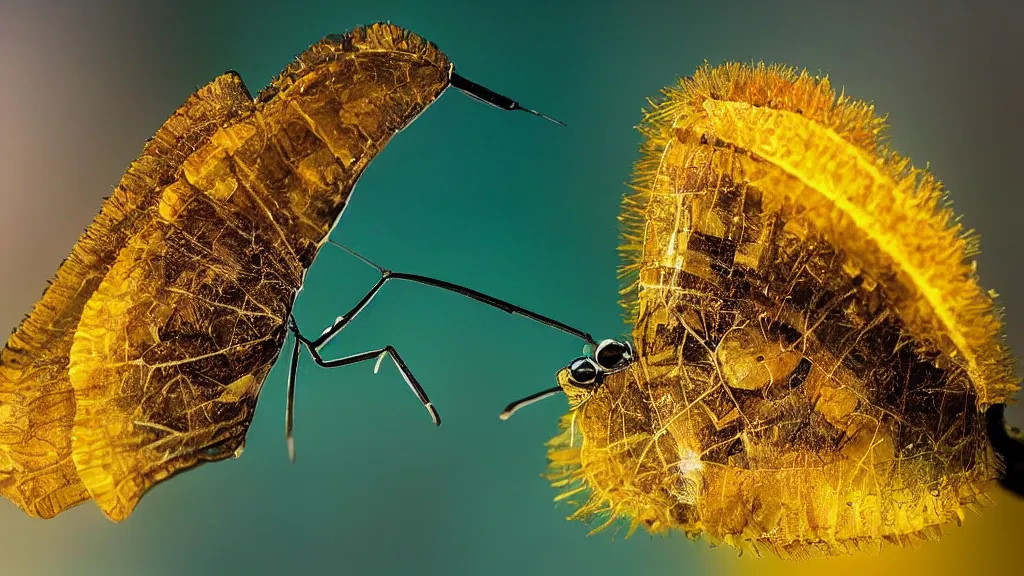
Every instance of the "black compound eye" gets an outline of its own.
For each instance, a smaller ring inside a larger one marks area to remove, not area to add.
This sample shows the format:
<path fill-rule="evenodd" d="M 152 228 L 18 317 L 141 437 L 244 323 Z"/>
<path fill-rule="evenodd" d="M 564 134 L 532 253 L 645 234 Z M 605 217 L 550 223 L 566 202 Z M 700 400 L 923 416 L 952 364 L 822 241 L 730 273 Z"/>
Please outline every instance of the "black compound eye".
<path fill-rule="evenodd" d="M 626 343 L 613 340 L 604 340 L 597 348 L 595 352 L 595 359 L 598 365 L 604 369 L 609 370 L 619 368 L 632 361 L 632 348 Z"/>
<path fill-rule="evenodd" d="M 569 374 L 570 378 L 574 384 L 583 387 L 588 387 L 593 385 L 596 381 L 599 373 L 599 369 L 595 362 L 589 358 L 583 357 L 575 360 L 569 364 Z"/>

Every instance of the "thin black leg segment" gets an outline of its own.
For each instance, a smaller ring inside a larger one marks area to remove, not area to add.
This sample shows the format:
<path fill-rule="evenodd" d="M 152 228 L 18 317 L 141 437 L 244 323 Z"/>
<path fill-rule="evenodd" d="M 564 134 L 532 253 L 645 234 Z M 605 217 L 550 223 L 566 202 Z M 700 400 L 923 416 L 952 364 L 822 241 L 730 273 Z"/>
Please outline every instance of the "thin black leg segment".
<path fill-rule="evenodd" d="M 351 309 L 341 316 L 315 339 L 306 338 L 298 328 L 293 317 L 289 317 L 289 328 L 295 338 L 288 383 L 286 417 L 286 435 L 290 458 L 294 462 L 295 453 L 292 433 L 293 425 L 295 382 L 301 348 L 308 350 L 316 363 L 324 368 L 335 368 L 374 359 L 381 360 L 385 354 L 390 357 L 410 388 L 428 411 L 435 424 L 439 426 L 441 422 L 439 415 L 421 386 L 395 348 L 391 345 L 338 359 L 324 360 L 319 351 L 367 306 L 389 280 L 404 280 L 449 291 L 515 315 L 519 315 L 577 337 L 596 348 L 597 344 L 590 334 L 553 319 L 508 302 L 456 284 L 416 274 L 398 273 L 385 269 L 346 247 L 329 240 L 327 241 L 344 250 L 380 272 L 381 276 L 375 284 Z M 556 388 L 528 397 L 508 407 L 502 418 L 506 418 L 519 408 L 556 393 Z"/>
<path fill-rule="evenodd" d="M 477 291 L 458 285 L 428 277 L 412 274 L 391 272 L 383 269 L 381 278 L 359 302 L 316 339 L 310 342 L 310 346 L 318 350 L 339 332 L 364 309 L 387 282 L 391 280 L 404 280 L 438 288 L 458 294 L 514 315 L 519 315 L 580 338 L 595 348 L 597 344 L 589 333 L 583 332 L 556 320 L 533 312 L 521 307 Z"/>
<path fill-rule="evenodd" d="M 297 336 L 293 336 L 294 341 L 287 384 L 287 396 L 285 420 L 286 437 L 289 459 L 293 464 L 295 461 L 295 451 L 293 434 L 295 382 L 297 373 L 301 342 Z M 290 320 L 292 326 L 294 326 L 294 320 Z"/>
<path fill-rule="evenodd" d="M 291 329 L 298 340 L 304 345 L 318 365 L 325 368 L 336 368 L 370 360 L 377 360 L 386 354 L 390 357 L 408 385 L 429 413 L 435 425 L 440 426 L 441 422 L 438 412 L 429 399 L 424 390 L 394 347 L 389 345 L 382 348 L 368 351 L 332 360 L 325 360 L 316 348 L 313 342 L 302 336 L 294 322 Z"/>
<path fill-rule="evenodd" d="M 365 257 L 342 245 L 329 240 L 330 243 L 342 249 L 377 270 L 382 275 L 375 285 L 347 312 L 338 318 L 332 326 L 327 329 L 317 338 L 308 344 L 318 351 L 361 312 L 367 306 L 389 280 L 404 280 L 449 291 L 501 310 L 513 315 L 518 315 L 579 338 L 596 348 L 597 344 L 590 334 L 549 317 L 531 311 L 525 308 L 460 285 L 421 275 L 396 272 L 383 268 Z"/>

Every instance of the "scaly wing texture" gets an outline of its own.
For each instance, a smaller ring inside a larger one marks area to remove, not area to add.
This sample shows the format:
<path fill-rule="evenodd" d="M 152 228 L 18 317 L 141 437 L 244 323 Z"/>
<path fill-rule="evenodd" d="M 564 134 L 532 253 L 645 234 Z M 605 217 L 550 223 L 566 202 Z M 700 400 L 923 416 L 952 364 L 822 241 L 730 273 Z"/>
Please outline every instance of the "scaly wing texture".
<path fill-rule="evenodd" d="M 246 216 L 226 210 L 211 195 L 222 188 L 200 190 L 181 180 L 168 188 L 146 227 L 130 239 L 83 311 L 71 352 L 70 375 L 77 405 L 74 429 L 73 456 L 80 477 L 100 508 L 113 520 L 126 519 L 146 490 L 177 472 L 207 461 L 228 458 L 242 447 L 262 383 L 278 355 L 285 336 L 285 320 L 297 286 L 275 249 Z"/>
<path fill-rule="evenodd" d="M 870 105 L 834 93 L 827 79 L 819 79 L 787 68 L 730 64 L 714 68 L 705 66 L 675 89 L 666 90 L 666 100 L 650 112 L 645 122 L 649 136 L 647 156 L 637 168 L 637 189 L 649 189 L 672 168 L 664 165 L 658 152 L 680 132 L 703 134 L 721 148 L 731 147 L 759 160 L 744 177 L 766 193 L 765 207 L 772 211 L 787 203 L 826 240 L 841 250 L 848 270 L 859 270 L 882 283 L 882 290 L 917 340 L 942 352 L 951 361 L 964 366 L 978 389 L 979 404 L 984 406 L 1007 401 L 1019 388 L 1015 362 L 1004 343 L 1000 310 L 995 305 L 992 293 L 981 288 L 976 273 L 977 238 L 960 226 L 938 181 L 927 171 L 914 168 L 909 160 L 888 149 L 881 135 L 886 127 Z M 647 193 L 639 192 L 632 200 L 643 205 Z"/>
<path fill-rule="evenodd" d="M 939 536 L 939 526 L 962 518 L 964 509 L 977 504 L 1001 467 L 987 444 L 983 409 L 1006 399 L 1017 387 L 991 297 L 978 286 L 971 257 L 976 247 L 940 205 L 938 184 L 881 145 L 882 123 L 867 105 L 836 97 L 826 81 L 786 69 L 730 65 L 701 69 L 647 114 L 643 127 L 648 140 L 636 172 L 635 193 L 624 201 L 626 274 L 636 276 L 625 302 L 634 317 L 638 363 L 611 378 L 562 423 L 563 433 L 551 442 L 552 478 L 569 495 L 588 492 L 575 517 L 624 517 L 655 532 L 675 528 L 740 547 L 792 556 L 839 553 Z"/>
<path fill-rule="evenodd" d="M 0 492 L 30 515 L 48 518 L 89 498 L 72 461 L 71 430 L 75 412 L 74 394 L 67 373 L 71 345 L 83 308 L 113 264 L 122 246 L 146 223 L 146 208 L 152 206 L 188 155 L 203 144 L 219 126 L 251 108 L 251 99 L 237 74 L 225 74 L 198 91 L 159 129 L 138 158 L 132 163 L 120 183 L 60 267 L 38 304 L 10 337 L 0 356 Z"/>
<path fill-rule="evenodd" d="M 76 402 L 73 453 L 80 477 L 99 507 L 113 520 L 126 519 L 148 489 L 176 473 L 206 462 L 230 457 L 242 447 L 263 381 L 279 354 L 292 301 L 320 247 L 342 213 L 362 171 L 387 142 L 438 97 L 448 85 L 451 66 L 435 46 L 408 32 L 390 25 L 375 25 L 340 36 L 329 36 L 303 53 L 257 98 L 251 113 L 224 125 L 186 159 L 173 182 L 163 189 L 159 202 L 146 210 L 145 225 L 132 235 L 85 308 L 75 336 L 70 371 Z"/>

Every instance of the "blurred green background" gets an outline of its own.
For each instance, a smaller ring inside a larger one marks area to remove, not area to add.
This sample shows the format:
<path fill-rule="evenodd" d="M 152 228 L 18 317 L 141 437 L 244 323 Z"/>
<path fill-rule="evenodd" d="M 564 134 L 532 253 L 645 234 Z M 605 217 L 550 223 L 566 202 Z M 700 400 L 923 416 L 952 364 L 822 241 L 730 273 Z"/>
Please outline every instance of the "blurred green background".
<path fill-rule="evenodd" d="M 431 275 L 502 297 L 605 337 L 626 333 L 617 303 L 618 204 L 640 141 L 634 128 L 646 99 L 705 61 L 764 59 L 828 72 L 837 86 L 891 114 L 895 146 L 944 179 L 966 224 L 982 232 L 981 276 L 1003 298 L 1012 346 L 1024 351 L 1024 290 L 1019 263 L 1024 82 L 1019 71 L 1024 6 L 1017 1 L 717 2 L 448 1 L 160 2 L 3 0 L 0 11 L 0 326 L 16 326 L 143 143 L 193 90 L 227 69 L 239 70 L 253 94 L 311 42 L 365 23 L 387 19 L 438 43 L 465 76 L 569 123 L 563 129 L 527 115 L 498 112 L 451 91 L 374 159 L 333 237 L 392 269 Z M 439 408 L 445 425 L 436 430 L 390 363 L 374 376 L 371 363 L 328 372 L 304 363 L 297 392 L 297 465 L 288 465 L 283 437 L 285 365 L 280 363 L 266 382 L 243 458 L 201 467 L 155 488 L 123 525 L 108 523 L 90 502 L 48 522 L 29 519 L 7 501 L 0 502 L 0 574 L 110 575 L 233 574 L 662 574 L 915 573 L 1011 572 L 1024 521 L 1024 502 L 996 494 L 997 506 L 915 552 L 886 551 L 883 556 L 794 564 L 747 558 L 680 537 L 616 536 L 610 531 L 586 539 L 587 526 L 563 520 L 568 510 L 551 502 L 555 492 L 539 477 L 546 465 L 543 444 L 553 433 L 565 399 L 538 404 L 502 424 L 496 416 L 508 401 L 551 385 L 554 371 L 579 353 L 579 342 L 567 336 L 430 288 L 394 284 L 328 348 L 336 356 L 395 344 Z M 295 311 L 302 326 L 315 331 L 352 305 L 375 280 L 375 271 L 329 246 L 314 265 Z"/>

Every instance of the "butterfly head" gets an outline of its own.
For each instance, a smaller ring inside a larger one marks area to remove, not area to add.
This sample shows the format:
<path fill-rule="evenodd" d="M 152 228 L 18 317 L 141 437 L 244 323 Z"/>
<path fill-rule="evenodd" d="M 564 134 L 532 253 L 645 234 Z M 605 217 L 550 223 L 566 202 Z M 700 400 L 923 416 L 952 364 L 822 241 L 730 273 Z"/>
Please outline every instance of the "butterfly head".
<path fill-rule="evenodd" d="M 575 359 L 557 373 L 556 380 L 559 386 L 569 399 L 572 406 L 577 406 L 599 389 L 607 376 L 627 369 L 635 361 L 635 353 L 631 342 L 611 339 L 606 339 L 598 344 L 592 353 Z"/>

